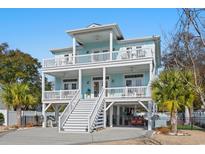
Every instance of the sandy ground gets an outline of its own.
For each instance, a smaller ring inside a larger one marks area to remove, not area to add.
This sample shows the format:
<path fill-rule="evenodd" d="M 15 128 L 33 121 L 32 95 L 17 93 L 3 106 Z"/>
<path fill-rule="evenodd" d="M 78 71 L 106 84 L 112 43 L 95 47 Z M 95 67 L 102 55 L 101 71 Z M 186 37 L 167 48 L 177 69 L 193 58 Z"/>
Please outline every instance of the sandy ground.
<path fill-rule="evenodd" d="M 153 139 L 157 140 L 163 144 L 170 145 L 205 145 L 205 131 L 194 130 L 190 131 L 192 130 L 185 130 L 187 131 L 183 131 L 189 134 L 191 136 L 170 136 L 161 134 L 157 135 L 155 135 L 154 134 Z"/>
<path fill-rule="evenodd" d="M 99 143 L 95 143 L 95 144 L 106 145 L 147 145 L 153 145 L 151 144 L 157 145 L 161 145 L 159 144 L 166 145 L 201 145 L 199 144 L 205 145 L 205 131 L 192 130 L 192 131 L 187 130 L 183 132 L 185 132 L 189 134 L 191 136 L 174 136 L 159 134 L 153 135 L 150 139 L 146 138 L 140 138 L 125 140 L 119 141 L 115 141 Z"/>

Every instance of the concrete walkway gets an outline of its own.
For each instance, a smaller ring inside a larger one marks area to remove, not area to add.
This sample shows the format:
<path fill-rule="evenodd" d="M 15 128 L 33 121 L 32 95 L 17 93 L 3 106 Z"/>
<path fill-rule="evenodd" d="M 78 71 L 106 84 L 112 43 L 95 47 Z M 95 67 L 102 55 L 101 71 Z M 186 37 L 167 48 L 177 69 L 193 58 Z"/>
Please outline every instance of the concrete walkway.
<path fill-rule="evenodd" d="M 94 142 L 111 141 L 116 140 L 120 140 L 132 138 L 142 137 L 150 133 L 142 128 L 120 128 L 114 127 L 116 128 L 107 128 L 105 129 L 91 134 L 87 133 L 58 133 L 58 132 L 57 128 L 32 128 L 21 130 L 19 130 L 0 136 L 0 144 L 5 145 L 9 144 L 14 145 L 46 145 L 44 144 L 54 145 L 59 144 L 57 145 L 76 144 L 89 144 Z"/>

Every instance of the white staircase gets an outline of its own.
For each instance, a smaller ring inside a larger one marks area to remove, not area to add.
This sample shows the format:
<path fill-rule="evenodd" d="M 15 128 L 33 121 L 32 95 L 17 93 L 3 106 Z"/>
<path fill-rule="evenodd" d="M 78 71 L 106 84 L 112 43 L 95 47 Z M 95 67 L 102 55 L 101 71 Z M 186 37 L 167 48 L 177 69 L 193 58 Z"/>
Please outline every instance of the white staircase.
<path fill-rule="evenodd" d="M 73 99 L 68 106 L 67 106 L 62 114 L 59 119 L 59 129 L 60 131 L 69 132 L 91 132 L 95 129 L 100 128 L 102 128 L 104 123 L 104 114 L 103 110 L 104 100 L 104 91 L 103 89 L 101 93 L 100 93 L 98 98 L 92 99 L 80 99 L 79 94 L 79 93 L 76 94 L 73 98 Z"/>
<path fill-rule="evenodd" d="M 88 100 L 80 100 L 73 111 L 70 115 L 65 122 L 63 126 L 63 130 L 65 131 L 76 132 L 87 132 L 88 130 L 88 117 L 89 115 L 92 111 L 96 103 L 96 99 L 92 99 Z"/>

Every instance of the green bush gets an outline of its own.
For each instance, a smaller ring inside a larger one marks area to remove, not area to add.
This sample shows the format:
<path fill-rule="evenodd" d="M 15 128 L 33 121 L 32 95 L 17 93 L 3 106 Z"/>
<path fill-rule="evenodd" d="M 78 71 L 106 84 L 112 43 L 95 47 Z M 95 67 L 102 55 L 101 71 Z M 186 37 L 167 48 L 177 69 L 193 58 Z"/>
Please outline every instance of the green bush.
<path fill-rule="evenodd" d="M 3 125 L 4 121 L 4 116 L 1 112 L 0 114 L 0 125 Z"/>

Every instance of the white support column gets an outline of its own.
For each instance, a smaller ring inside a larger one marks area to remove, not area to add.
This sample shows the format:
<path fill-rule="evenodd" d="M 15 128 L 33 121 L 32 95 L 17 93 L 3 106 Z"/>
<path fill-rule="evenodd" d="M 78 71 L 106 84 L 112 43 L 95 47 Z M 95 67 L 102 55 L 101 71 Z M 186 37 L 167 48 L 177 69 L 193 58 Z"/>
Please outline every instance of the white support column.
<path fill-rule="evenodd" d="M 45 83 L 45 75 L 43 71 L 42 74 L 42 104 L 44 99 Z"/>
<path fill-rule="evenodd" d="M 73 64 L 75 64 L 75 63 L 76 57 L 75 59 L 76 55 L 76 40 L 74 36 L 73 39 Z"/>
<path fill-rule="evenodd" d="M 42 110 L 43 120 L 42 127 L 44 127 L 45 129 L 46 125 L 46 116 L 45 112 L 46 104 L 43 102 L 44 98 L 45 84 L 45 75 L 43 71 L 42 73 L 42 86 L 41 84 L 42 88 Z"/>
<path fill-rule="evenodd" d="M 152 130 L 152 118 L 151 120 L 152 114 L 152 103 L 150 100 L 148 103 L 148 130 Z"/>
<path fill-rule="evenodd" d="M 123 114 L 122 119 L 122 125 L 125 125 L 125 118 L 124 111 L 125 113 L 125 108 L 126 107 L 122 106 L 122 110 Z"/>
<path fill-rule="evenodd" d="M 106 88 L 106 69 L 107 68 L 103 67 L 103 88 Z"/>
<path fill-rule="evenodd" d="M 154 64 L 150 63 L 150 75 L 149 73 L 150 77 L 150 84 L 153 76 L 152 68 L 153 70 L 153 65 Z"/>
<path fill-rule="evenodd" d="M 104 128 L 106 128 L 107 115 L 106 114 L 106 102 L 104 102 Z"/>
<path fill-rule="evenodd" d="M 78 78 L 79 82 L 78 80 L 79 86 L 78 87 L 80 91 L 80 97 L 82 97 L 82 92 L 81 94 L 82 90 L 82 71 L 83 70 L 79 69 L 79 74 Z"/>
<path fill-rule="evenodd" d="M 59 115 L 59 104 L 55 104 L 55 117 L 57 125 L 58 125 Z"/>
<path fill-rule="evenodd" d="M 42 105 L 42 110 L 43 120 L 42 127 L 45 128 L 46 126 L 46 115 L 45 111 L 46 105 L 44 102 Z"/>
<path fill-rule="evenodd" d="M 110 127 L 113 127 L 113 106 L 111 106 L 110 109 Z"/>
<path fill-rule="evenodd" d="M 117 126 L 121 125 L 120 124 L 120 106 L 118 104 L 117 109 Z"/>
<path fill-rule="evenodd" d="M 110 60 L 112 60 L 112 56 L 113 46 L 113 33 L 114 32 L 110 31 Z"/>
<path fill-rule="evenodd" d="M 152 68 L 153 70 L 153 66 L 151 62 L 150 64 L 150 68 L 149 75 L 149 82 L 147 92 L 147 96 L 150 97 L 151 97 L 151 83 L 153 75 Z"/>

